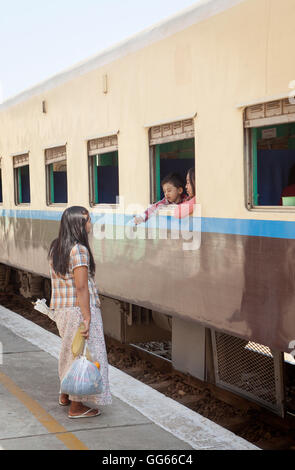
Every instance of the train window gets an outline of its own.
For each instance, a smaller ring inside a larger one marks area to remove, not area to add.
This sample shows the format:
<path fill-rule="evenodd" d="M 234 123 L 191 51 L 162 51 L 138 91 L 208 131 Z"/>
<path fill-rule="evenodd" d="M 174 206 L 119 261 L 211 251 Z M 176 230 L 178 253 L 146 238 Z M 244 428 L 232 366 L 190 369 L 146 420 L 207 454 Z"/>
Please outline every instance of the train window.
<path fill-rule="evenodd" d="M 295 206 L 295 105 L 291 105 L 288 100 L 280 100 L 272 102 L 253 106 L 245 109 L 245 123 L 248 153 L 249 174 L 247 204 L 248 208 L 263 207 L 270 207 Z"/>
<path fill-rule="evenodd" d="M 91 140 L 88 143 L 89 171 L 90 187 L 90 201 L 91 205 L 102 204 L 115 204 L 117 201 L 117 197 L 119 193 L 118 153 L 118 148 L 117 135 L 114 135 Z"/>
<path fill-rule="evenodd" d="M 194 122 L 192 118 L 188 120 L 175 122 L 170 124 L 152 127 L 150 130 L 150 142 L 152 162 L 151 161 L 152 174 L 151 203 L 164 197 L 161 186 L 162 179 L 170 172 L 176 172 L 180 174 L 185 181 L 187 172 L 191 167 L 195 168 L 195 151 L 194 128 Z"/>
<path fill-rule="evenodd" d="M 29 154 L 23 154 L 13 157 L 14 173 L 14 179 L 15 201 L 16 205 L 22 204 L 26 204 L 30 203 L 30 183 L 29 160 Z"/>
<path fill-rule="evenodd" d="M 47 205 L 58 204 L 63 204 L 67 203 L 67 170 L 66 149 L 66 145 L 57 147 L 45 150 L 46 177 L 47 201 Z"/>

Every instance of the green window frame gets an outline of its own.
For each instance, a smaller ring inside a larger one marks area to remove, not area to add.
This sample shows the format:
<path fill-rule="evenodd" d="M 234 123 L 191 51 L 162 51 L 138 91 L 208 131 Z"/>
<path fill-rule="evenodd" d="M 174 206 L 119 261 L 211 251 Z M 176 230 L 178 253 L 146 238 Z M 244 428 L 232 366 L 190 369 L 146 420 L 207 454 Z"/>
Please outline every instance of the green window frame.
<path fill-rule="evenodd" d="M 54 204 L 54 188 L 53 169 L 53 163 L 46 165 L 46 169 L 47 189 L 47 205 L 48 205 Z"/>
<path fill-rule="evenodd" d="M 118 172 L 118 153 L 116 149 L 115 151 L 103 153 L 99 153 L 94 155 L 89 156 L 90 167 L 91 185 L 91 190 L 90 199 L 91 205 L 108 204 L 115 204 L 115 201 L 104 201 L 100 200 L 99 192 L 101 188 L 99 186 L 100 184 L 98 176 L 98 167 L 116 167 Z M 117 178 L 118 174 L 117 172 Z"/>
<path fill-rule="evenodd" d="M 294 211 L 295 207 L 292 187 L 294 183 L 295 153 L 295 103 L 288 97 L 272 100 L 271 99 L 246 105 L 242 105 L 243 111 L 244 137 L 244 157 L 245 205 L 248 210 Z M 283 190 L 286 195 L 286 200 L 280 201 Z"/>
<path fill-rule="evenodd" d="M 14 168 L 14 174 L 15 196 L 15 204 L 17 205 L 26 204 L 30 204 L 31 200 L 30 189 L 30 176 L 29 165 L 25 165 Z M 27 174 L 28 179 L 27 196 L 28 200 L 24 201 L 23 189 L 22 179 L 23 173 L 28 170 L 28 176 Z"/>
<path fill-rule="evenodd" d="M 160 144 L 157 144 L 155 148 L 155 171 L 156 191 L 156 198 L 157 202 L 160 198 L 161 188 L 160 167 Z"/>
<path fill-rule="evenodd" d="M 257 133 L 258 129 L 256 128 L 252 128 L 251 131 L 252 152 L 252 160 L 253 178 L 252 182 L 253 192 L 252 198 L 254 206 L 258 206 L 258 190 L 257 169 Z"/>
<path fill-rule="evenodd" d="M 151 204 L 161 199 L 161 180 L 163 177 L 161 179 L 161 157 L 162 149 L 166 147 L 172 147 L 179 146 L 179 147 L 183 153 L 183 156 L 179 158 L 186 160 L 185 159 L 185 152 L 189 149 L 185 147 L 192 147 L 193 151 L 193 158 L 195 161 L 195 142 L 194 137 L 187 139 L 181 139 L 177 141 L 168 142 L 154 145 L 152 148 L 151 177 Z"/>
<path fill-rule="evenodd" d="M 245 186 L 247 188 L 246 201 L 246 205 L 249 210 L 261 210 L 265 209 L 280 210 L 294 210 L 293 202 L 289 202 L 288 208 L 283 202 L 283 205 L 275 204 L 266 205 L 260 202 L 260 196 L 262 200 L 263 194 L 259 195 L 259 165 L 258 154 L 259 150 L 268 150 L 272 151 L 281 150 L 290 150 L 295 152 L 295 122 L 291 121 L 287 123 L 273 123 L 261 126 L 247 128 L 245 131 L 246 147 L 246 160 L 248 167 L 247 173 L 244 178 L 247 178 Z M 273 131 L 276 133 L 271 137 L 264 137 L 263 134 L 268 132 Z M 282 160 L 282 169 L 284 164 Z"/>
<path fill-rule="evenodd" d="M 46 166 L 46 177 L 47 199 L 47 205 L 61 204 L 63 205 L 67 204 L 68 198 L 68 196 L 66 196 L 66 200 L 60 201 L 56 201 L 55 183 L 54 180 L 54 165 L 57 164 L 67 165 L 67 160 L 62 160 L 58 162 L 47 163 Z M 67 194 L 67 189 L 66 192 Z"/>

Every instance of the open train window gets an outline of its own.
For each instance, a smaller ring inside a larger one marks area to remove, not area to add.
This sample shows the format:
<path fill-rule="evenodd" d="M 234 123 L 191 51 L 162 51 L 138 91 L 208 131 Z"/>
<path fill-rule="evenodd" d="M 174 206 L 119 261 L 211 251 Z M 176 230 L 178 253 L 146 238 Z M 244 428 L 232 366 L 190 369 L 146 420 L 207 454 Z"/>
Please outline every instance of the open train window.
<path fill-rule="evenodd" d="M 16 205 L 25 204 L 30 204 L 30 182 L 29 159 L 29 153 L 26 154 L 19 155 L 13 157 L 14 175 L 14 181 L 15 203 Z"/>
<path fill-rule="evenodd" d="M 58 204 L 66 204 L 68 199 L 67 194 L 67 169 L 66 150 L 66 146 L 61 146 L 53 148 L 47 149 L 45 151 L 46 179 L 47 205 Z"/>
<path fill-rule="evenodd" d="M 88 142 L 89 173 L 90 189 L 90 205 L 105 204 L 116 204 L 119 193 L 118 153 L 118 146 L 117 135 L 110 136 L 94 139 Z"/>
<path fill-rule="evenodd" d="M 247 205 L 249 209 L 254 208 L 274 208 L 291 207 L 295 208 L 295 106 L 290 103 L 288 99 L 256 105 L 245 109 L 245 125 L 248 154 L 248 184 Z"/>
<path fill-rule="evenodd" d="M 167 174 L 176 172 L 182 177 L 185 183 L 187 171 L 191 168 L 195 166 L 195 150 L 194 127 L 194 122 L 192 118 L 184 121 L 179 121 L 168 124 L 151 127 L 149 134 L 149 138 L 151 153 L 151 204 L 163 198 L 164 196 L 161 186 L 161 181 Z"/>

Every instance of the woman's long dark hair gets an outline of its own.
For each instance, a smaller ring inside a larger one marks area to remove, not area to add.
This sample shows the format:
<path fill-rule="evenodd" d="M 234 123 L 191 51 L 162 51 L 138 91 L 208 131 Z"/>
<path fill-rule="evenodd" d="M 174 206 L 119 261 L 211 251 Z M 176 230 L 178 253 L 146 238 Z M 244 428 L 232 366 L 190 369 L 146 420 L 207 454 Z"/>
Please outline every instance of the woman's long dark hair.
<path fill-rule="evenodd" d="M 73 206 L 66 209 L 63 213 L 61 220 L 58 238 L 51 243 L 48 256 L 52 261 L 53 268 L 56 273 L 65 276 L 69 271 L 69 263 L 70 253 L 74 245 L 78 243 L 84 246 L 88 249 L 90 258 L 90 272 L 93 277 L 95 273 L 95 262 L 89 245 L 88 236 L 86 229 L 87 217 L 89 214 L 88 210 L 83 207 L 77 206 Z"/>
<path fill-rule="evenodd" d="M 190 168 L 188 171 L 188 174 L 191 186 L 192 186 L 193 192 L 193 196 L 195 196 L 195 170 L 194 168 Z"/>

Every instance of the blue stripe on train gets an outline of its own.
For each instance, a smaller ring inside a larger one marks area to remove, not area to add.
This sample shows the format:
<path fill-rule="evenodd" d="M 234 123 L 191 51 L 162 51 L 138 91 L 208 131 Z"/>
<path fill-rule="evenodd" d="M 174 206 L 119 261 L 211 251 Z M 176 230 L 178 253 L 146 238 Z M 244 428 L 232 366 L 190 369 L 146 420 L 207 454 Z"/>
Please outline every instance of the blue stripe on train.
<path fill-rule="evenodd" d="M 205 233 L 217 233 L 237 235 L 266 237 L 290 239 L 295 239 L 295 222 L 285 221 L 262 220 L 244 219 L 216 218 L 209 218 L 203 217 L 201 220 L 201 230 Z M 159 217 L 151 217 L 146 226 L 153 228 L 160 228 L 177 229 L 199 231 L 200 223 L 200 219 L 196 218 L 185 219 L 179 220 L 169 216 L 161 216 Z M 0 209 L 0 217 L 4 216 L 12 218 L 35 219 L 43 220 L 60 221 L 62 213 L 62 211 L 13 210 Z M 129 224 L 133 216 L 121 214 L 115 214 L 91 213 L 93 222 L 103 223 L 107 225 L 112 225 L 121 226 Z"/>

